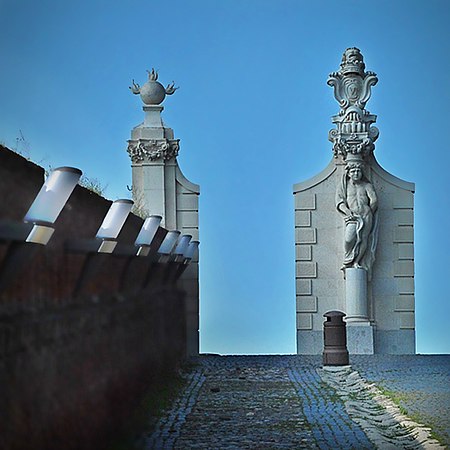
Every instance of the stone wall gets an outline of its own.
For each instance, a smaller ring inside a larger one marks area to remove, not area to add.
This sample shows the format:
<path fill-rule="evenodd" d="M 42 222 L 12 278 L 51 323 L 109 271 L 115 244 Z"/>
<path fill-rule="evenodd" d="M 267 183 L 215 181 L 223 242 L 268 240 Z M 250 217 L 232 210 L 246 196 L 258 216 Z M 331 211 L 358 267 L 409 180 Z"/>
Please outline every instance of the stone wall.
<path fill-rule="evenodd" d="M 374 125 L 378 117 L 365 108 L 371 96 L 371 90 L 378 82 L 376 72 L 367 71 L 363 56 L 358 48 L 352 47 L 344 50 L 338 71 L 330 73 L 327 83 L 334 91 L 334 96 L 339 105 L 339 112 L 331 118 L 334 127 L 328 133 L 334 157 L 326 168 L 313 178 L 294 185 L 295 209 L 297 336 L 297 352 L 304 354 L 319 354 L 323 348 L 323 314 L 328 311 L 339 310 L 345 313 L 348 352 L 355 354 L 415 354 L 414 253 L 414 184 L 400 179 L 387 172 L 378 164 L 374 153 L 379 131 Z"/>
<path fill-rule="evenodd" d="M 185 293 L 172 285 L 164 285 L 157 276 L 146 289 L 142 288 L 149 264 L 146 258 L 134 258 L 127 272 L 127 279 L 120 289 L 120 280 L 128 258 L 104 254 L 95 255 L 98 270 L 77 296 L 72 295 L 87 256 L 66 251 L 67 242 L 75 238 L 93 238 L 111 202 L 78 185 L 55 224 L 55 232 L 47 247 L 39 246 L 33 258 L 26 262 L 18 275 L 0 295 L 0 448 L 17 449 L 97 449 L 106 448 L 146 390 L 151 389 L 152 383 L 179 364 L 186 354 Z M 44 180 L 44 170 L 5 148 L 0 147 L 0 220 L 22 220 Z M 140 218 L 130 214 L 118 238 L 119 243 L 133 243 L 142 223 Z M 5 259 L 10 243 L 0 241 L 0 268 Z"/>

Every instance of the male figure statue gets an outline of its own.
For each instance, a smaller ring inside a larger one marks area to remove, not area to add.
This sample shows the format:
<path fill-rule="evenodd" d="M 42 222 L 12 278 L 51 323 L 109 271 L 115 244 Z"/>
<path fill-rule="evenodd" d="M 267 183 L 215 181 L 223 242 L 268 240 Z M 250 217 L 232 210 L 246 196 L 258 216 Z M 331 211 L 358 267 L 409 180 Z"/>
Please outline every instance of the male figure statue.
<path fill-rule="evenodd" d="M 342 269 L 353 267 L 354 268 L 363 268 L 370 274 L 375 255 L 377 240 L 378 229 L 377 196 L 373 186 L 364 175 L 364 162 L 356 158 L 352 159 L 349 155 L 341 183 L 338 187 L 336 194 L 336 206 L 338 211 L 344 215 L 345 226 L 344 245 L 345 255 Z"/>

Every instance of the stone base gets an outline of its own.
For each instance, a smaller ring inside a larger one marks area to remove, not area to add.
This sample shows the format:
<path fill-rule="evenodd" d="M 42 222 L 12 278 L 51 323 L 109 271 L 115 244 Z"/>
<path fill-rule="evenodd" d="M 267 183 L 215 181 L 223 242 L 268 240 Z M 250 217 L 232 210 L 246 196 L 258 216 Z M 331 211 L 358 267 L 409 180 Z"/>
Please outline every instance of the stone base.
<path fill-rule="evenodd" d="M 374 327 L 368 322 L 352 322 L 347 324 L 346 328 L 347 332 L 347 348 L 350 354 L 375 354 L 375 346 Z"/>
<path fill-rule="evenodd" d="M 350 354 L 416 354 L 415 337 L 415 330 L 381 330 L 377 329 L 365 322 L 354 322 L 350 324 L 347 322 L 347 348 Z M 297 330 L 297 354 L 312 355 L 317 355 L 322 354 L 324 349 L 323 336 L 323 331 L 301 330 Z M 365 341 L 368 348 L 371 342 L 372 351 L 364 353 L 361 351 Z"/>
<path fill-rule="evenodd" d="M 383 354 L 416 354 L 415 335 L 415 330 L 404 329 L 406 330 L 376 330 L 376 353 Z"/>
<path fill-rule="evenodd" d="M 322 354 L 324 347 L 323 335 L 323 331 L 301 330 L 297 330 L 297 354 L 311 355 L 315 355 Z"/>

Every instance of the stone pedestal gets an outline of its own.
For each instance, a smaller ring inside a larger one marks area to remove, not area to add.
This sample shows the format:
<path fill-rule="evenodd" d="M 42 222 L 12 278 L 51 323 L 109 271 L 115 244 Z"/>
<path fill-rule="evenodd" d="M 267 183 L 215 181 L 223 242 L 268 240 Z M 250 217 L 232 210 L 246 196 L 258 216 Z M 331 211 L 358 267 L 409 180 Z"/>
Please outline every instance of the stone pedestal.
<path fill-rule="evenodd" d="M 144 123 L 144 127 L 149 128 L 155 128 L 155 138 L 164 138 L 164 132 L 161 133 L 161 131 L 164 131 L 164 127 L 161 116 L 161 113 L 164 109 L 164 107 L 159 105 L 144 105 L 143 109 L 145 113 Z"/>
<path fill-rule="evenodd" d="M 347 347 L 349 354 L 375 354 L 374 335 L 375 333 L 374 326 L 368 321 L 364 322 L 347 322 Z"/>

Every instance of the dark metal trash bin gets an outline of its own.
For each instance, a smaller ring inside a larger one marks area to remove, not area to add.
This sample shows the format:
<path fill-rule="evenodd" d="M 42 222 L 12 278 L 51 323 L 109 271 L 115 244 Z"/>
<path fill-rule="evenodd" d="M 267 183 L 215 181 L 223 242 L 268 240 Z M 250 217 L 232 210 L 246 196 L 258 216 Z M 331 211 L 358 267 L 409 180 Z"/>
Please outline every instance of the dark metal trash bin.
<path fill-rule="evenodd" d="M 346 324 L 342 319 L 347 315 L 340 311 L 329 311 L 324 314 L 326 320 L 324 323 L 324 340 L 323 363 L 324 366 L 334 366 L 349 365 L 349 355 L 346 343 Z"/>

